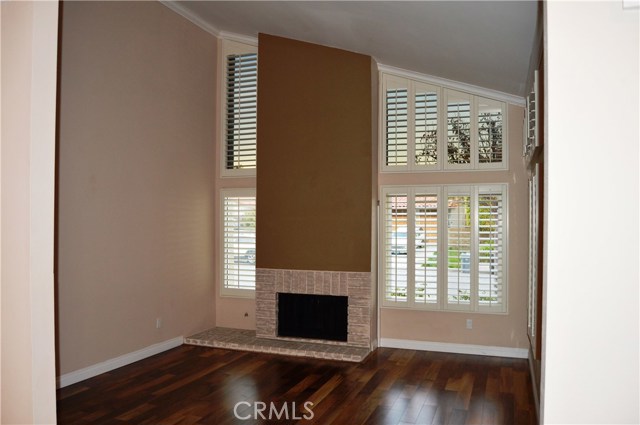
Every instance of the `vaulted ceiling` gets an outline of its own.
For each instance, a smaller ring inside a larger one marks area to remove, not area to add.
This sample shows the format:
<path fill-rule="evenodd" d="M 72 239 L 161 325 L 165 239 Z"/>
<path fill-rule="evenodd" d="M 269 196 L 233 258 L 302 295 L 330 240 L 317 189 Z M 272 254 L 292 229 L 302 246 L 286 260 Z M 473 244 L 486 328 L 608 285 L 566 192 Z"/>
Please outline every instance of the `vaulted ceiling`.
<path fill-rule="evenodd" d="M 536 34 L 537 1 L 416 1 L 412 2 L 378 1 L 334 2 L 304 1 L 181 1 L 171 5 L 215 32 L 228 32 L 255 37 L 260 32 L 339 48 L 373 56 L 379 63 L 487 88 L 519 96 L 524 96 L 529 64 Z"/>

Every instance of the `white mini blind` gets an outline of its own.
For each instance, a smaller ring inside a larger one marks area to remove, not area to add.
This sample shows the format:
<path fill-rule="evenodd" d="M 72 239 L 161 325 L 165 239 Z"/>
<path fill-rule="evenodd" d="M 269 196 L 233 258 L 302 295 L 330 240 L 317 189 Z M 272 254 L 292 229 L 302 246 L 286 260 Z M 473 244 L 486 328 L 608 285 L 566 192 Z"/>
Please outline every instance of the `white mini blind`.
<path fill-rule="evenodd" d="M 481 187 L 478 191 L 478 299 L 480 306 L 491 307 L 503 305 L 504 301 L 504 272 L 503 268 L 505 249 L 504 251 L 505 236 L 504 195 L 501 187 Z"/>
<path fill-rule="evenodd" d="M 257 53 L 245 53 L 241 54 L 231 54 L 226 57 L 226 141 L 225 168 L 229 170 L 236 170 L 256 168 L 257 150 L 256 136 L 257 132 L 257 84 L 258 58 Z"/>
<path fill-rule="evenodd" d="M 255 290 L 256 231 L 256 196 L 248 191 L 236 191 L 230 190 L 223 193 L 223 245 L 222 249 L 223 257 L 223 290 L 228 290 L 226 294 L 241 294 L 233 291 Z"/>

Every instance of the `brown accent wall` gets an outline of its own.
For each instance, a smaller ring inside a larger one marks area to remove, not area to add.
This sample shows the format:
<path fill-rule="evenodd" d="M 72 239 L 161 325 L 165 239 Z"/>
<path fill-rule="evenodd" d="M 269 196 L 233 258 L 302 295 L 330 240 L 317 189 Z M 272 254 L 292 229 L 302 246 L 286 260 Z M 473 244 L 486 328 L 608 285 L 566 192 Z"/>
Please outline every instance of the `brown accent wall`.
<path fill-rule="evenodd" d="M 372 158 L 374 154 L 372 143 L 372 116 L 371 57 L 363 55 L 268 35 L 260 34 L 259 41 L 257 211 L 257 268 L 371 272 L 371 244 Z"/>

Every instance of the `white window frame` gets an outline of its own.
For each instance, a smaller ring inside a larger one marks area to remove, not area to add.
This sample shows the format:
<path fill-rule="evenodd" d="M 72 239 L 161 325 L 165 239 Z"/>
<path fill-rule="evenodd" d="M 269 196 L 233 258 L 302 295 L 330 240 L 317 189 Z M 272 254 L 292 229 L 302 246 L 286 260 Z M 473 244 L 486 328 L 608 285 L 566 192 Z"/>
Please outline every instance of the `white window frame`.
<path fill-rule="evenodd" d="M 227 128 L 226 124 L 227 118 L 227 56 L 232 55 L 258 53 L 257 41 L 254 43 L 236 41 L 222 38 L 221 42 L 222 46 L 220 50 L 219 63 L 218 67 L 220 75 L 220 131 L 219 135 L 220 139 L 220 159 L 219 163 L 221 177 L 251 177 L 256 176 L 256 168 L 232 169 L 227 169 Z M 257 140 L 256 142 L 256 152 L 257 150 Z"/>
<path fill-rule="evenodd" d="M 380 198 L 381 207 L 379 225 L 379 263 L 380 285 L 379 295 L 382 308 L 392 308 L 439 311 L 484 313 L 491 314 L 508 314 L 508 273 L 509 207 L 508 184 L 503 183 L 489 184 L 475 184 L 407 185 L 385 185 L 380 188 Z M 437 277 L 438 299 L 436 303 L 415 303 L 415 264 L 414 250 L 408 247 L 415 247 L 415 233 L 410 230 L 415 228 L 415 194 L 436 194 L 438 198 L 438 217 L 437 252 L 448 253 L 448 196 L 456 193 L 469 195 L 471 204 L 471 237 L 470 262 L 471 300 L 468 305 L 457 305 L 448 303 L 447 295 L 448 281 L 447 255 L 437 255 L 438 272 Z M 495 306 L 482 305 L 479 301 L 478 292 L 479 285 L 478 232 L 478 195 L 489 190 L 501 192 L 502 198 L 503 217 L 502 238 L 502 304 Z M 412 266 L 407 266 L 407 301 L 392 301 L 387 299 L 386 239 L 386 209 L 385 204 L 387 195 L 406 195 L 408 200 L 407 211 L 407 264 Z"/>
<path fill-rule="evenodd" d="M 218 239 L 219 247 L 219 266 L 220 295 L 223 297 L 250 298 L 255 298 L 255 279 L 253 289 L 228 288 L 225 279 L 226 270 L 225 255 L 225 216 L 224 212 L 225 204 L 225 198 L 230 197 L 256 197 L 256 188 L 230 188 L 220 190 L 220 204 L 219 208 L 220 220 L 220 235 Z"/>
<path fill-rule="evenodd" d="M 509 170 L 508 113 L 507 102 L 478 93 L 434 83 L 429 77 L 420 78 L 412 72 L 411 77 L 395 74 L 388 71 L 380 71 L 379 110 L 379 168 L 382 173 L 404 173 L 450 171 Z M 415 93 L 420 88 L 426 88 L 436 91 L 438 96 L 437 159 L 437 164 L 431 165 L 415 165 Z M 407 135 L 407 165 L 386 165 L 386 89 L 390 88 L 406 88 L 408 100 Z M 453 95 L 469 98 L 470 104 L 470 121 L 471 143 L 470 163 L 460 164 L 450 164 L 448 160 L 447 147 L 447 112 L 448 98 Z M 481 101 L 498 106 L 502 109 L 502 161 L 493 163 L 480 163 L 478 145 L 478 105 Z"/>

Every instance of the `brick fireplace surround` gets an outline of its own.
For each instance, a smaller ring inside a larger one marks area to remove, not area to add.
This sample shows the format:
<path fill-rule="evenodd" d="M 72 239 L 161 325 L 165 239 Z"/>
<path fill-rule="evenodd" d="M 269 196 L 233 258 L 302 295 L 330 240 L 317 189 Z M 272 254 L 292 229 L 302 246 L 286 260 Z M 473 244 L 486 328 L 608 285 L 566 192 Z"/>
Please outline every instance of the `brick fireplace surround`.
<path fill-rule="evenodd" d="M 348 333 L 347 342 L 316 340 L 312 341 L 335 345 L 371 348 L 372 292 L 372 275 L 368 272 L 347 272 L 291 270 L 256 268 L 256 337 L 261 338 L 281 339 L 292 340 L 292 338 L 281 338 L 277 336 L 277 293 L 284 293 L 348 296 Z"/>

